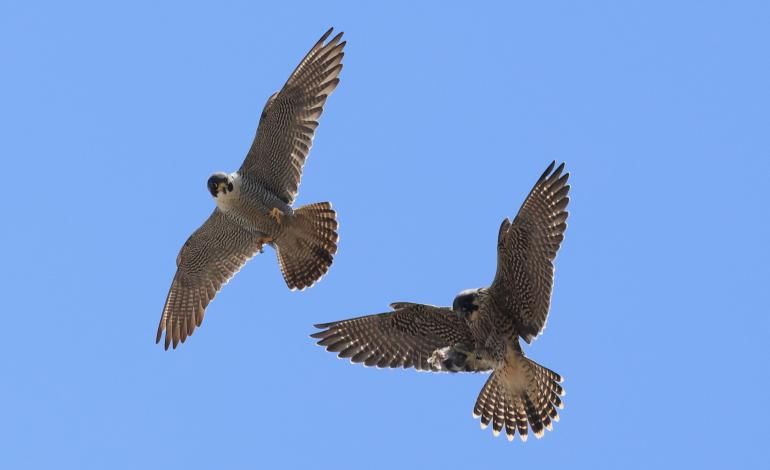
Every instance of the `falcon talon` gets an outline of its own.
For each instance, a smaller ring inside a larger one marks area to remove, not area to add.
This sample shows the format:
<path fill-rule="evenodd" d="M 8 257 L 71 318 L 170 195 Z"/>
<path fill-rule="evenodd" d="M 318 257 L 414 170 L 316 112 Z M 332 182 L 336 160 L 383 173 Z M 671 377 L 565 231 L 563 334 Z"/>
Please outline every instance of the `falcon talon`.
<path fill-rule="evenodd" d="M 274 241 L 273 238 L 269 237 L 263 237 L 258 240 L 258 244 L 259 246 L 258 250 L 260 254 L 264 253 L 264 245 L 272 243 Z"/>
<path fill-rule="evenodd" d="M 217 172 L 209 177 L 206 187 L 216 205 L 208 219 L 187 239 L 176 258 L 177 269 L 164 304 L 156 336 L 156 344 L 163 339 L 165 349 L 182 343 L 201 325 L 207 307 L 227 281 L 234 276 L 257 251 L 262 254 L 265 242 L 276 248 L 279 267 L 288 288 L 292 290 L 310 287 L 328 272 L 337 251 L 337 217 L 329 201 L 294 207 L 303 169 L 325 104 L 339 83 L 345 44 L 340 33 L 332 37 L 330 28 L 311 48 L 279 91 L 270 95 L 263 108 L 256 135 L 240 168 L 233 173 Z M 278 227 L 284 214 L 300 214 L 296 222 Z"/>
<path fill-rule="evenodd" d="M 509 442 L 517 434 L 526 442 L 529 430 L 537 439 L 559 419 L 558 409 L 562 408 L 563 380 L 559 374 L 527 358 L 522 349 L 521 340 L 529 343 L 543 331 L 549 313 L 554 271 L 553 263 L 566 229 L 569 186 L 563 164 L 556 167 L 554 161 L 537 181 L 514 219 L 503 219 L 497 238 L 497 271 L 492 284 L 486 287 L 462 291 L 455 298 L 451 308 L 405 302 L 390 304 L 393 311 L 318 325 L 319 331 L 312 335 L 321 346 L 341 357 L 350 357 L 352 362 L 370 366 L 453 372 L 492 372 L 477 397 L 473 412 L 483 430 L 492 424 L 492 435 L 499 436 L 504 429 Z"/>
<path fill-rule="evenodd" d="M 280 209 L 276 208 L 272 208 L 270 212 L 270 216 L 277 222 L 275 223 L 281 224 L 282 222 L 281 218 L 284 214 Z"/>

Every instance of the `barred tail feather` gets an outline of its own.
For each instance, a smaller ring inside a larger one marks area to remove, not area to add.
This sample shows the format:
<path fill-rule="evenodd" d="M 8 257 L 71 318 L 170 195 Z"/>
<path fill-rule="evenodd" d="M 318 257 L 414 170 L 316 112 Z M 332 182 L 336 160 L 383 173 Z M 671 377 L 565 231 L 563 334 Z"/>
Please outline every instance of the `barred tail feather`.
<path fill-rule="evenodd" d="M 333 261 L 333 257 L 337 250 L 338 239 L 336 214 L 329 202 L 322 202 L 303 206 L 295 210 L 293 216 L 285 219 L 288 226 L 286 235 L 276 242 L 277 254 L 282 274 L 289 288 L 301 290 L 311 286 L 327 272 Z"/>
<path fill-rule="evenodd" d="M 509 441 L 513 440 L 517 431 L 522 441 L 526 441 L 529 427 L 537 438 L 543 437 L 544 429 L 552 430 L 552 421 L 559 421 L 557 408 L 564 408 L 560 397 L 564 395 L 564 391 L 560 384 L 563 378 L 558 374 L 517 353 L 513 358 L 509 358 L 505 366 L 496 370 L 483 387 L 477 399 L 473 412 L 474 418 L 480 418 L 482 430 L 492 423 L 493 433 L 496 437 L 504 428 Z"/>

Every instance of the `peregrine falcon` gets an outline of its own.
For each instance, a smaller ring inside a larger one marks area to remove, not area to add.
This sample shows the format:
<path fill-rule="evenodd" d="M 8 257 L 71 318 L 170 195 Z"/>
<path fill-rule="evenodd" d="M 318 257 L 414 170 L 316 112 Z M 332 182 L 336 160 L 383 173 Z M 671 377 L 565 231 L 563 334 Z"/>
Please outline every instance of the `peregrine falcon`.
<path fill-rule="evenodd" d="M 563 163 L 554 170 L 554 161 L 536 183 L 513 221 L 503 220 L 499 230 L 497 248 L 497 273 L 490 287 L 462 291 L 454 300 L 452 308 L 402 302 L 391 304 L 393 311 L 315 326 L 322 330 L 311 335 L 321 346 L 343 358 L 369 366 L 452 372 L 493 372 L 476 399 L 473 416 L 481 419 L 482 430 L 491 423 L 496 437 L 504 428 L 509 441 L 518 433 L 524 442 L 530 429 L 538 438 L 558 420 L 557 408 L 562 408 L 562 376 L 525 357 L 519 342 L 519 336 L 529 343 L 544 329 L 550 304 L 554 270 L 553 262 L 562 241 L 566 227 L 569 186 Z"/>
<path fill-rule="evenodd" d="M 156 343 L 160 341 L 165 329 L 165 348 L 185 341 L 202 322 L 206 307 L 223 285 L 236 274 L 249 259 L 261 252 L 265 243 L 275 248 L 281 272 L 288 287 L 293 290 L 310 287 L 328 271 L 337 250 L 338 239 L 336 214 L 329 202 L 316 203 L 296 208 L 292 207 L 297 194 L 303 166 L 312 145 L 314 135 L 327 98 L 337 87 L 342 66 L 344 43 L 341 32 L 328 41 L 333 29 L 329 29 L 303 58 L 280 91 L 270 96 L 262 111 L 256 135 L 245 159 L 238 171 L 229 174 L 217 172 L 208 179 L 207 188 L 216 203 L 213 213 L 185 242 L 176 259 L 177 270 L 165 303 L 157 332 Z"/>

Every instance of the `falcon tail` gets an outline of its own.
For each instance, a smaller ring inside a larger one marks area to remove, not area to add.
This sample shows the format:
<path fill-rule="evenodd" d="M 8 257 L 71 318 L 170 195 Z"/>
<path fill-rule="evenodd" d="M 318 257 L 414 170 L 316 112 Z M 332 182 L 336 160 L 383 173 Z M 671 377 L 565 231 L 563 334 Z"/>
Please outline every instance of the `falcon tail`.
<path fill-rule="evenodd" d="M 323 202 L 303 206 L 295 210 L 292 217 L 286 217 L 287 230 L 280 239 L 275 242 L 280 269 L 289 288 L 293 290 L 297 289 L 301 290 L 311 286 L 327 272 L 333 261 L 333 256 L 336 252 L 338 239 L 336 213 L 329 202 Z"/>
<path fill-rule="evenodd" d="M 481 418 L 481 429 L 487 428 L 491 421 L 493 428 L 493 435 L 498 436 L 504 427 L 508 440 L 512 441 L 517 431 L 522 441 L 527 441 L 528 425 L 537 438 L 543 437 L 544 429 L 552 430 L 552 421 L 558 421 L 559 417 L 556 408 L 564 408 L 560 396 L 565 395 L 561 386 L 562 378 L 558 374 L 528 359 L 519 353 L 508 355 L 505 365 L 495 370 L 482 389 L 477 399 L 473 412 L 475 418 Z"/>

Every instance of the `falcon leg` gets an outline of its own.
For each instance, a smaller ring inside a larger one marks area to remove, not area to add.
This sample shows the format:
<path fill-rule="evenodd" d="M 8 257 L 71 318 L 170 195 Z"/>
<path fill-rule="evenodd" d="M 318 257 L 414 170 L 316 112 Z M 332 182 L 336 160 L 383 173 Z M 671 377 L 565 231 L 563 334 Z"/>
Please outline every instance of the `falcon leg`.
<path fill-rule="evenodd" d="M 273 242 L 274 240 L 273 238 L 269 237 L 260 237 L 257 242 L 259 247 L 258 248 L 259 253 L 262 254 L 264 251 L 264 244 L 268 244 Z"/>
<path fill-rule="evenodd" d="M 457 372 L 466 370 L 466 366 L 468 355 L 464 352 L 458 350 L 453 347 L 449 346 L 434 351 L 428 361 L 431 366 L 437 370 L 442 370 L 450 372 Z"/>
<path fill-rule="evenodd" d="M 451 372 L 457 372 L 465 370 L 467 359 L 467 354 L 456 350 L 450 350 L 450 351 L 443 363 L 444 368 Z"/>
<path fill-rule="evenodd" d="M 278 224 L 281 224 L 281 218 L 284 214 L 282 211 L 277 208 L 272 208 L 269 215 L 273 218 L 275 219 Z"/>

